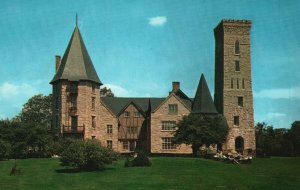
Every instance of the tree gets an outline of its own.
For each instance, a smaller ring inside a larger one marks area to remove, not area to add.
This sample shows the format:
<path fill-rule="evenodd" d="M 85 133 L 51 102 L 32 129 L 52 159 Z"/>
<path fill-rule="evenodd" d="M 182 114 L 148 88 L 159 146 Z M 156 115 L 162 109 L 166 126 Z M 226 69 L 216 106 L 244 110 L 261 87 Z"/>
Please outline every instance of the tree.
<path fill-rule="evenodd" d="M 94 139 L 89 139 L 84 141 L 71 139 L 67 139 L 63 146 L 63 150 L 61 155 L 61 159 L 60 159 L 63 166 L 70 166 L 79 169 L 84 169 L 93 170 L 104 169 L 106 164 L 112 164 L 112 160 L 113 161 L 117 159 L 117 155 L 115 152 L 108 148 L 104 147 L 102 147 L 100 142 L 98 140 Z"/>
<path fill-rule="evenodd" d="M 294 148 L 295 153 L 296 155 L 300 155 L 300 121 L 295 121 L 292 125 L 290 132 L 291 141 L 292 141 Z"/>
<path fill-rule="evenodd" d="M 103 97 L 114 97 L 114 94 L 110 88 L 104 87 L 100 89 L 100 96 Z"/>
<path fill-rule="evenodd" d="M 30 98 L 27 103 L 24 104 L 21 113 L 16 117 L 23 123 L 36 123 L 49 127 L 51 126 L 52 110 L 51 112 L 52 100 L 52 95 L 45 96 L 41 94 L 39 94 Z"/>
<path fill-rule="evenodd" d="M 219 115 L 192 114 L 187 115 L 189 116 L 184 116 L 177 126 L 178 128 L 174 136 L 174 143 L 179 144 L 183 143 L 192 145 L 193 154 L 196 155 L 200 147 L 204 145 L 208 146 L 211 144 L 220 144 L 225 143 L 228 132 L 228 125 L 226 120 L 223 116 Z"/>

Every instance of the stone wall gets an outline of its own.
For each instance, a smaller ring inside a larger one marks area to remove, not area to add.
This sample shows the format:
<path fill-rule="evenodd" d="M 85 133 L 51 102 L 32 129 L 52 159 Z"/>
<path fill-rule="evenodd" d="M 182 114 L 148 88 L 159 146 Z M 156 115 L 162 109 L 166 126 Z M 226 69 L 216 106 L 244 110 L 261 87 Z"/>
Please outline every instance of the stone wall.
<path fill-rule="evenodd" d="M 190 111 L 173 93 L 171 93 L 164 103 L 157 108 L 152 114 L 151 112 L 151 130 L 150 128 L 151 136 L 151 153 L 183 153 L 181 154 L 188 153 L 192 153 L 192 151 L 191 146 L 183 144 L 177 146 L 176 149 L 168 150 L 163 150 L 162 147 L 162 138 L 165 137 L 173 137 L 175 132 L 176 131 L 163 131 L 162 128 L 162 121 L 176 121 L 176 123 L 181 120 L 184 115 L 189 115 Z M 178 112 L 176 113 L 169 113 L 168 106 L 170 104 L 177 104 L 178 106 Z"/>

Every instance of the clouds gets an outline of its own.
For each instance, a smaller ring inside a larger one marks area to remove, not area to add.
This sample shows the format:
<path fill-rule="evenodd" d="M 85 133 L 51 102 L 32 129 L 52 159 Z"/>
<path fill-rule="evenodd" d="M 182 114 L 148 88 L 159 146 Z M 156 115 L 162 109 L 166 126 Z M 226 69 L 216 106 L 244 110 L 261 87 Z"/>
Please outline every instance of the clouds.
<path fill-rule="evenodd" d="M 36 92 L 35 88 L 30 85 L 25 83 L 19 84 L 19 85 L 8 82 L 4 82 L 1 86 L 0 84 L 0 100 L 3 99 L 10 99 L 20 95 L 21 96 L 32 95 L 36 93 Z"/>
<path fill-rule="evenodd" d="M 124 97 L 129 96 L 130 93 L 125 89 L 120 86 L 112 84 L 106 84 L 101 88 L 105 87 L 110 88 L 116 97 Z"/>
<path fill-rule="evenodd" d="M 267 89 L 256 92 L 254 92 L 254 98 L 261 98 L 278 99 L 286 99 L 295 98 L 300 99 L 300 87 L 293 87 L 291 88 L 283 88 L 271 89 Z"/>
<path fill-rule="evenodd" d="M 38 92 L 35 87 L 29 84 L 25 83 L 18 84 L 10 82 L 5 82 L 1 84 L 0 85 L 0 119 L 2 118 L 11 117 L 15 116 L 20 110 L 22 106 L 30 97 L 34 95 Z"/>
<path fill-rule="evenodd" d="M 149 25 L 156 27 L 160 26 L 164 26 L 167 22 L 167 17 L 163 16 L 158 16 L 149 18 L 148 17 Z"/>

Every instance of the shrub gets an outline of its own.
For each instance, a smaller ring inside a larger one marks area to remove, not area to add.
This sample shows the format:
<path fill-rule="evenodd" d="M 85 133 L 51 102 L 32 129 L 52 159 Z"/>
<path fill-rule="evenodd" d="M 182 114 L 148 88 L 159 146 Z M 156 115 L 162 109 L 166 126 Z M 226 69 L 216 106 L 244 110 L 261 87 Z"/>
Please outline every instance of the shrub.
<path fill-rule="evenodd" d="M 142 152 L 139 152 L 136 157 L 132 160 L 131 161 L 129 157 L 126 157 L 125 163 L 125 167 L 147 167 L 151 166 L 151 162 L 149 158 L 148 158 L 146 153 Z"/>
<path fill-rule="evenodd" d="M 11 144 L 5 141 L 0 140 L 0 160 L 2 160 L 9 159 L 12 149 Z"/>
<path fill-rule="evenodd" d="M 80 141 L 82 140 L 75 140 L 67 139 L 63 146 L 63 150 L 60 159 L 63 166 L 69 166 L 80 169 L 96 170 L 105 168 L 105 165 L 110 164 L 115 160 L 117 160 L 118 156 L 115 152 L 108 148 L 104 147 L 101 146 L 100 142 L 94 139 L 92 140 Z"/>

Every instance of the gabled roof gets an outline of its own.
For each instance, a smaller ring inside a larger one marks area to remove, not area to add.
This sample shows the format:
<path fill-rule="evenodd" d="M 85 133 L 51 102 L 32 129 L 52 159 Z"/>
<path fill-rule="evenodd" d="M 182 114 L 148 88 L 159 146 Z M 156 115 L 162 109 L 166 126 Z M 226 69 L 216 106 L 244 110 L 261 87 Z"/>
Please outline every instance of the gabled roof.
<path fill-rule="evenodd" d="M 144 112 L 148 111 L 150 105 L 151 110 L 154 110 L 159 104 L 167 98 L 140 98 L 114 97 L 101 97 L 101 101 L 117 116 L 120 112 L 132 102 L 136 105 Z M 150 100 L 150 104 L 149 106 L 149 102 Z"/>
<path fill-rule="evenodd" d="M 102 84 L 97 74 L 90 57 L 86 48 L 78 27 L 77 25 L 76 25 L 71 38 L 69 42 L 68 46 L 63 56 L 61 63 L 57 72 L 51 82 L 50 81 L 51 84 L 59 80 L 66 80 L 73 81 L 86 80 L 91 81 L 97 83 L 101 85 Z"/>
<path fill-rule="evenodd" d="M 202 73 L 199 83 L 195 96 L 192 108 L 192 113 L 212 114 L 216 114 L 218 113 L 216 109 L 212 98 L 208 87 L 204 76 Z"/>
<path fill-rule="evenodd" d="M 121 109 L 121 111 L 116 115 L 119 116 L 131 105 L 133 105 L 145 118 L 145 114 L 146 115 L 144 110 L 138 105 L 133 101 L 129 102 L 128 102 L 126 106 Z"/>

